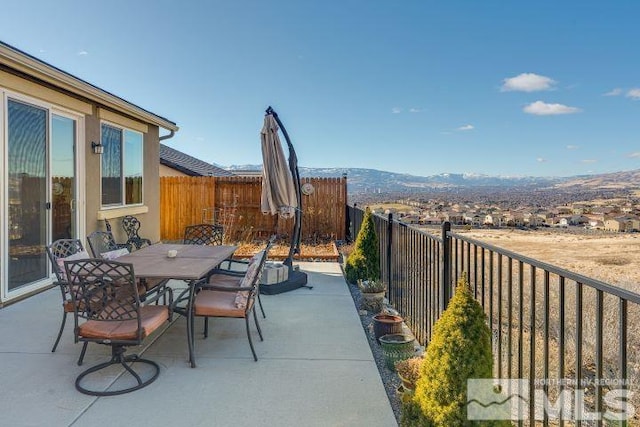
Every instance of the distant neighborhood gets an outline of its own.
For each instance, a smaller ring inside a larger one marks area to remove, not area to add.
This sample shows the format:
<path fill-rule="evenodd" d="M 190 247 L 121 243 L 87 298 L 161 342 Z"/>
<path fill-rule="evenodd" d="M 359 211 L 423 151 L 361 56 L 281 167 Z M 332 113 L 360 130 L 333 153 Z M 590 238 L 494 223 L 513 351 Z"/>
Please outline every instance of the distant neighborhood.
<path fill-rule="evenodd" d="M 504 208 L 494 205 L 450 203 L 442 200 L 431 200 L 427 202 L 405 199 L 395 200 L 395 205 L 405 205 L 406 209 L 398 207 L 372 207 L 372 212 L 383 215 L 392 214 L 395 219 L 408 224 L 425 225 L 439 225 L 446 221 L 454 225 L 467 225 L 473 227 L 487 227 L 491 228 L 514 227 L 522 228 L 555 227 L 582 227 L 587 229 L 617 232 L 640 232 L 640 205 L 632 201 L 624 202 L 609 202 L 605 204 L 587 203 L 578 203 L 546 208 Z"/>

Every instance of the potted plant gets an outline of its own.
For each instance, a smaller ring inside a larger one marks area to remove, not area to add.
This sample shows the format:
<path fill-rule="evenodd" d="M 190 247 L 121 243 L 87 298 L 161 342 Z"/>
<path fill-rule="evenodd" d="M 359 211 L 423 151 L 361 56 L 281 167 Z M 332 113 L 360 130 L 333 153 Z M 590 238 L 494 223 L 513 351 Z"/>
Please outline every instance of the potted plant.
<path fill-rule="evenodd" d="M 376 312 L 380 312 L 383 307 L 383 303 L 386 287 L 382 281 L 371 279 L 358 281 L 358 286 L 361 292 L 362 297 L 360 305 L 360 309 Z"/>
<path fill-rule="evenodd" d="M 397 374 L 402 382 L 403 387 L 407 390 L 413 391 L 420 374 L 420 368 L 423 358 L 418 356 L 398 361 L 395 365 Z"/>
<path fill-rule="evenodd" d="M 388 334 L 380 337 L 380 341 L 386 366 L 392 371 L 395 371 L 397 362 L 415 356 L 415 350 L 414 346 L 415 338 L 409 334 L 402 333 L 400 334 Z"/>
<path fill-rule="evenodd" d="M 389 313 L 383 312 L 373 316 L 373 325 L 374 335 L 378 343 L 381 336 L 388 334 L 393 334 L 402 333 L 402 329 L 403 319 L 401 316 L 391 314 Z"/>

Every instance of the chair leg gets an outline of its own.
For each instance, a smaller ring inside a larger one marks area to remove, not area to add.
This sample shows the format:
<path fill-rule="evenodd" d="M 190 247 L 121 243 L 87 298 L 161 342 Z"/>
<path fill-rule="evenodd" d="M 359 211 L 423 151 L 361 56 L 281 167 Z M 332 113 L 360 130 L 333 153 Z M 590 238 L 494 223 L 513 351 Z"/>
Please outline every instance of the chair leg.
<path fill-rule="evenodd" d="M 196 367 L 194 351 L 194 318 L 193 314 L 189 310 L 186 321 L 187 325 L 187 334 L 189 354 L 189 361 L 192 368 Z"/>
<path fill-rule="evenodd" d="M 260 308 L 263 318 L 266 318 L 265 311 L 264 311 L 260 296 L 260 294 L 258 291 L 257 296 L 257 297 Z"/>
<path fill-rule="evenodd" d="M 207 338 L 208 336 L 208 329 L 209 321 L 208 323 L 209 318 L 208 317 L 204 317 L 204 338 Z"/>
<path fill-rule="evenodd" d="M 81 366 L 83 363 L 84 356 L 85 356 L 88 343 L 88 341 L 86 341 L 83 343 L 83 347 L 82 349 L 78 360 L 77 363 L 78 366 Z"/>
<path fill-rule="evenodd" d="M 67 314 L 69 314 L 65 311 L 63 311 L 63 316 L 59 331 L 53 347 L 51 351 L 55 352 L 61 338 L 66 322 Z"/>
<path fill-rule="evenodd" d="M 258 361 L 252 341 L 251 336 L 249 325 L 249 320 L 248 316 L 249 315 L 245 316 L 246 329 L 249 342 L 251 350 L 253 355 L 254 361 Z"/>
<path fill-rule="evenodd" d="M 255 308 L 255 304 L 253 307 L 253 315 L 255 324 L 260 337 L 261 341 L 264 341 L 260 326 L 258 322 L 258 319 Z"/>
<path fill-rule="evenodd" d="M 75 385 L 77 390 L 84 394 L 96 396 L 113 396 L 126 393 L 140 389 L 150 384 L 156 380 L 160 372 L 160 368 L 158 364 L 150 360 L 140 358 L 137 354 L 126 356 L 124 355 L 125 349 L 121 346 L 114 346 L 112 349 L 112 356 L 110 361 L 101 363 L 86 370 L 79 375 L 76 379 Z M 127 388 L 103 391 L 97 390 L 91 390 L 86 388 L 82 385 L 82 381 L 86 376 L 101 370 L 115 364 L 121 365 L 135 380 L 136 384 Z M 147 365 L 152 368 L 152 375 L 144 380 L 132 367 L 133 363 L 139 363 Z"/>

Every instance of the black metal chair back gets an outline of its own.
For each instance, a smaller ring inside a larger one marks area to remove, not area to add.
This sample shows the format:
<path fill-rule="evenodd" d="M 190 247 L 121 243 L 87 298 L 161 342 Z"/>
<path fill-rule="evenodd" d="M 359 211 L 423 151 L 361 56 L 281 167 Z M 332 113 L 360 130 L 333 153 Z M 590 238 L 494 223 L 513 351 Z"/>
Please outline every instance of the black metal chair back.
<path fill-rule="evenodd" d="M 94 258 L 101 258 L 101 254 L 115 250 L 123 248 L 129 249 L 128 244 L 117 244 L 111 232 L 105 231 L 94 231 L 87 236 L 87 240 L 92 254 Z"/>
<path fill-rule="evenodd" d="M 183 242 L 184 244 L 207 245 L 223 245 L 224 228 L 222 226 L 213 224 L 198 224 L 196 225 L 191 225 L 186 227 Z"/>
<path fill-rule="evenodd" d="M 65 262 L 70 285 L 75 288 L 72 294 L 77 310 L 77 320 L 81 319 L 99 321 L 113 321 L 138 320 L 138 336 L 134 339 L 125 340 L 124 343 L 133 345 L 138 344 L 141 339 L 140 322 L 140 300 L 132 265 L 118 262 L 92 258 L 84 260 L 69 261 Z"/>
<path fill-rule="evenodd" d="M 122 218 L 122 225 L 125 232 L 128 238 L 127 243 L 132 250 L 134 246 L 137 250 L 146 245 L 151 245 L 151 241 L 149 239 L 143 238 L 139 236 L 139 230 L 141 226 L 140 221 L 136 217 L 129 215 Z"/>
<path fill-rule="evenodd" d="M 49 259 L 51 261 L 52 269 L 56 276 L 58 282 L 66 282 L 66 276 L 63 265 L 59 264 L 58 260 L 63 259 L 81 252 L 84 251 L 84 247 L 79 239 L 58 239 L 45 248 Z"/>

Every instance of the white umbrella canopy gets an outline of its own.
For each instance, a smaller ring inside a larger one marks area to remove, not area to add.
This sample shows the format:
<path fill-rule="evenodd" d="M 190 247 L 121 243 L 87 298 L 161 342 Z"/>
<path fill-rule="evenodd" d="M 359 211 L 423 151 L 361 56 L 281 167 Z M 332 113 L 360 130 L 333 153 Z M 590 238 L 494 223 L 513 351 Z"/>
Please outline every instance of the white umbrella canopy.
<path fill-rule="evenodd" d="M 290 218 L 294 217 L 296 210 L 299 206 L 295 184 L 278 135 L 279 128 L 275 118 L 272 114 L 267 114 L 264 121 L 264 125 L 261 131 L 261 142 L 263 161 L 263 176 L 261 200 L 261 209 L 263 214 L 279 215 L 284 218 Z"/>

